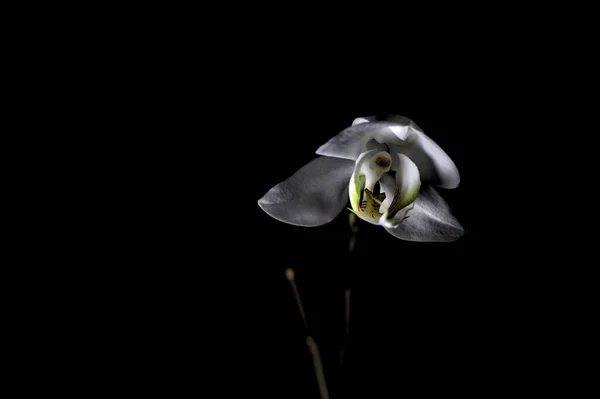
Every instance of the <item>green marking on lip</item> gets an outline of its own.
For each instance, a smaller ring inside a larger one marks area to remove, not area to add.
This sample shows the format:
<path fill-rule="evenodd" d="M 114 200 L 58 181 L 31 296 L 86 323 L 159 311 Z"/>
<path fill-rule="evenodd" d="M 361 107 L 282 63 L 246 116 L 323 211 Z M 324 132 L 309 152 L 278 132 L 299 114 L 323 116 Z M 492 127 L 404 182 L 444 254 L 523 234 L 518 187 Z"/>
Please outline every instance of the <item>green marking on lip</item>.
<path fill-rule="evenodd" d="M 393 215 L 408 205 L 415 201 L 419 194 L 421 184 L 420 181 L 408 191 L 401 198 L 400 193 L 398 188 L 397 190 L 394 199 L 390 205 L 388 213 L 389 215 Z"/>
<path fill-rule="evenodd" d="M 355 175 L 351 180 L 349 189 L 350 197 L 350 201 L 352 208 L 357 212 L 360 208 L 361 193 L 363 192 L 365 186 L 366 178 L 364 175 L 357 176 Z"/>

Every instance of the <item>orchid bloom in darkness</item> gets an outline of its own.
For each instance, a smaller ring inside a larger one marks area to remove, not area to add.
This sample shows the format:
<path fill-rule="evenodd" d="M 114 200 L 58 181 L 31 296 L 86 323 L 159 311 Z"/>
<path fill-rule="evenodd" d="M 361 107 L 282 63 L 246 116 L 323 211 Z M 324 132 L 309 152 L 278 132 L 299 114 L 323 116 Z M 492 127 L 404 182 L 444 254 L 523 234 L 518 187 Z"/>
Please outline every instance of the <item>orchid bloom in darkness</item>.
<path fill-rule="evenodd" d="M 315 153 L 319 156 L 301 168 L 289 178 L 270 189 L 257 203 L 270 216 L 280 221 L 293 225 L 311 227 L 323 225 L 331 221 L 350 203 L 349 210 L 366 222 L 382 226 L 395 237 L 405 240 L 433 242 L 453 241 L 464 235 L 464 229 L 452 214 L 448 205 L 433 186 L 454 190 L 459 185 L 460 177 L 456 166 L 449 156 L 411 120 L 402 116 L 391 116 L 382 121 L 373 117 L 356 118 L 352 124 L 319 148 Z"/>

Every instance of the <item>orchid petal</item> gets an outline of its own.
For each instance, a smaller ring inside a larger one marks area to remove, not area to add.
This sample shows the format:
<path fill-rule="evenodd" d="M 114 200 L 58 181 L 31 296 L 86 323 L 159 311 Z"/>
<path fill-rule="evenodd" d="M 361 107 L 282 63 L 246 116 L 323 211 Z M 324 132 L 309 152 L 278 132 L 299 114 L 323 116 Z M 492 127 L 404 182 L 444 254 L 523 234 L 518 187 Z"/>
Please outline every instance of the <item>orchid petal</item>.
<path fill-rule="evenodd" d="M 400 125 L 394 122 L 364 122 L 355 120 L 355 124 L 345 129 L 317 149 L 316 153 L 319 155 L 346 159 L 355 160 L 372 145 L 373 140 L 378 143 L 386 144 L 405 145 L 410 141 L 410 134 L 408 127 Z"/>
<path fill-rule="evenodd" d="M 412 209 L 412 205 L 419 194 L 421 183 L 418 168 L 409 158 L 402 154 L 395 154 L 398 160 L 398 169 L 396 176 L 391 202 L 385 202 L 381 210 L 383 214 L 379 220 L 379 224 L 383 225 L 384 227 L 391 228 L 402 222 L 406 216 L 407 212 Z M 389 179 L 384 179 L 387 181 L 380 181 L 380 185 L 388 200 L 390 193 L 390 183 Z"/>
<path fill-rule="evenodd" d="M 353 121 L 352 126 L 363 123 L 367 123 L 371 121 L 370 120 L 366 118 L 364 118 L 360 117 L 362 118 L 357 118 Z"/>
<path fill-rule="evenodd" d="M 388 210 L 391 203 L 394 197 L 395 192 L 396 188 L 396 182 L 394 178 L 391 174 L 387 173 L 382 176 L 383 177 L 379 180 L 380 186 L 380 191 L 385 193 L 386 197 L 380 207 L 380 211 L 385 212 Z"/>
<path fill-rule="evenodd" d="M 398 238 L 409 241 L 432 242 L 445 242 L 454 241 L 461 237 L 464 233 L 464 229 L 452 213 L 447 203 L 433 187 L 429 186 L 423 186 L 421 191 L 415 202 L 414 209 L 409 211 L 406 219 L 393 228 L 385 228 L 389 233 Z"/>
<path fill-rule="evenodd" d="M 410 119 L 399 115 L 391 115 L 386 118 L 387 121 L 394 122 L 407 126 L 413 138 L 408 145 L 398 145 L 389 142 L 390 152 L 398 152 L 406 155 L 418 165 L 422 180 L 440 187 L 450 189 L 456 188 L 460 183 L 460 176 L 457 168 L 455 164 L 442 148 L 430 138 Z M 362 119 L 374 120 L 374 117 L 368 117 Z M 391 169 L 394 170 L 394 164 Z"/>
<path fill-rule="evenodd" d="M 280 221 L 293 225 L 310 227 L 323 225 L 333 220 L 341 211 L 348 202 L 348 182 L 353 172 L 354 162 L 338 158 L 318 157 L 305 165 L 290 177 L 272 188 L 258 201 L 259 206 L 270 216 Z"/>
<path fill-rule="evenodd" d="M 418 166 L 422 180 L 440 187 L 450 189 L 458 187 L 461 179 L 456 165 L 443 149 L 424 133 L 422 129 L 413 121 L 406 117 L 398 115 L 391 115 L 380 121 L 374 116 L 361 117 L 354 120 L 352 127 L 346 129 L 331 139 L 317 150 L 317 154 L 348 159 L 357 159 L 358 155 L 368 149 L 367 144 L 374 139 L 378 142 L 388 145 L 390 153 L 403 153 L 413 160 Z M 397 170 L 397 164 L 395 158 L 391 170 Z M 388 126 L 384 130 L 383 126 Z"/>
<path fill-rule="evenodd" d="M 396 154 L 399 161 L 398 171 L 396 173 L 396 188 L 394 198 L 392 202 L 389 206 L 389 216 L 393 217 L 396 212 L 405 207 L 416 199 L 419 194 L 421 183 L 419 171 L 414 162 L 406 156 L 402 154 Z"/>

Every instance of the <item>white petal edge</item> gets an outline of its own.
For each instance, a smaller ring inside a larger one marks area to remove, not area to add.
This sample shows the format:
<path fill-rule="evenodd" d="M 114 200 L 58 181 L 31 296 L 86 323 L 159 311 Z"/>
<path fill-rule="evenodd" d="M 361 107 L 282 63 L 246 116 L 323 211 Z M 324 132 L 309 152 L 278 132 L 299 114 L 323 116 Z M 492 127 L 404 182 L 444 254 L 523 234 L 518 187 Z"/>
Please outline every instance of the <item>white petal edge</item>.
<path fill-rule="evenodd" d="M 297 226 L 312 227 L 323 225 L 333 220 L 348 203 L 348 183 L 354 168 L 354 162 L 344 159 L 324 157 L 318 157 L 305 165 L 287 179 L 271 188 L 258 202 L 259 206 L 270 216 L 282 222 Z"/>
<path fill-rule="evenodd" d="M 360 117 L 362 118 L 357 118 L 353 121 L 352 126 L 363 123 L 367 123 L 371 121 L 370 120 L 365 118 Z"/>
<path fill-rule="evenodd" d="M 429 186 L 422 186 L 420 194 L 415 202 L 414 209 L 408 212 L 408 217 L 395 228 L 385 228 L 389 233 L 396 237 L 407 241 L 426 242 L 450 242 L 459 239 L 465 232 L 462 226 L 452 213 L 447 203 L 433 187 Z"/>
<path fill-rule="evenodd" d="M 324 156 L 355 160 L 359 157 L 361 153 L 373 148 L 373 140 L 377 143 L 394 144 L 399 146 L 408 144 L 412 139 L 412 134 L 407 126 L 401 126 L 394 122 L 385 121 L 367 122 L 356 121 L 353 125 L 343 130 L 317 149 L 316 154 Z"/>

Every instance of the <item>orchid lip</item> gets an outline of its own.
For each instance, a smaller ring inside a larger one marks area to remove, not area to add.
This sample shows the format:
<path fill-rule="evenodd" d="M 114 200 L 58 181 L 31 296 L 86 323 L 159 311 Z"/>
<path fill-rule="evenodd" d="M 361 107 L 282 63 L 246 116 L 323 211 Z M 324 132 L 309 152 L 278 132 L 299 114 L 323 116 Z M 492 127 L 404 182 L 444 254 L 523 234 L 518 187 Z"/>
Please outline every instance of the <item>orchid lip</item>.
<path fill-rule="evenodd" d="M 407 213 L 413 208 L 408 205 L 414 202 L 419 192 L 420 184 L 418 169 L 412 161 L 402 154 L 393 154 L 397 159 L 399 168 L 394 179 L 390 173 L 393 158 L 390 153 L 374 149 L 365 152 L 360 155 L 355 164 L 355 168 L 350 180 L 349 189 L 349 195 L 353 213 L 369 223 L 381 225 L 391 228 L 402 222 L 405 218 Z"/>

